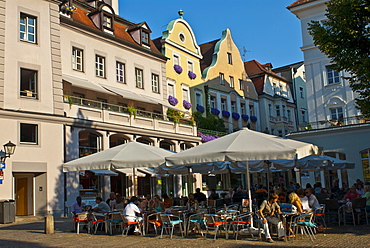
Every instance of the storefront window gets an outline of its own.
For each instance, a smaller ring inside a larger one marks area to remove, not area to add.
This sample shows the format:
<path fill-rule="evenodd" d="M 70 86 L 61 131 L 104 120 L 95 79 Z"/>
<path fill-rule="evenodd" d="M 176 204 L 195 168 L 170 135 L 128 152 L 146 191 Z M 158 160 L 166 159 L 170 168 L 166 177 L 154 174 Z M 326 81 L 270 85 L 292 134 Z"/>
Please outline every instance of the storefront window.
<path fill-rule="evenodd" d="M 362 165 L 364 176 L 364 182 L 370 182 L 370 168 L 369 164 L 370 154 L 370 149 L 366 150 L 361 152 Z"/>

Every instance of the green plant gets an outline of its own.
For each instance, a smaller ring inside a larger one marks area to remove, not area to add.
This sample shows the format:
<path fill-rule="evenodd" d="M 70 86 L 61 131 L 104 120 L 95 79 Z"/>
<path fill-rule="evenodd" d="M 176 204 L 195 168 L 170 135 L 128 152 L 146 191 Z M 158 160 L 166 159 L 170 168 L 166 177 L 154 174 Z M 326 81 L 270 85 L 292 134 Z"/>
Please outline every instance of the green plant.
<path fill-rule="evenodd" d="M 137 114 L 136 110 L 132 105 L 131 107 L 127 107 L 127 111 L 129 112 L 130 118 L 133 114 L 135 120 L 136 117 L 136 113 Z"/>
<path fill-rule="evenodd" d="M 171 119 L 174 123 L 179 123 L 180 119 L 184 117 L 184 113 L 180 112 L 180 111 L 169 108 L 167 110 L 167 117 Z"/>
<path fill-rule="evenodd" d="M 226 131 L 224 123 L 224 120 L 214 116 L 215 115 L 209 115 L 208 117 L 204 117 L 201 115 L 203 114 L 198 111 L 197 111 L 193 113 L 193 117 L 196 123 L 198 128 L 206 129 L 215 131 L 224 132 Z"/>
<path fill-rule="evenodd" d="M 69 104 L 70 110 L 72 105 L 73 105 L 73 101 L 71 96 L 67 96 L 67 99 Z"/>

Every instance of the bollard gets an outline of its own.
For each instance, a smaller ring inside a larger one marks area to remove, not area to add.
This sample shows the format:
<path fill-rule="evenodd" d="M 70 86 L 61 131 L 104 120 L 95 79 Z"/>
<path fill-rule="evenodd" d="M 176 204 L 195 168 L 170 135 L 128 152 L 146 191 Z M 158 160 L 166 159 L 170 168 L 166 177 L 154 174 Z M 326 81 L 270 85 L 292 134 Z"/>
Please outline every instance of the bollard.
<path fill-rule="evenodd" d="M 54 219 L 53 215 L 48 215 L 46 216 L 45 217 L 45 234 L 53 234 L 54 232 Z"/>

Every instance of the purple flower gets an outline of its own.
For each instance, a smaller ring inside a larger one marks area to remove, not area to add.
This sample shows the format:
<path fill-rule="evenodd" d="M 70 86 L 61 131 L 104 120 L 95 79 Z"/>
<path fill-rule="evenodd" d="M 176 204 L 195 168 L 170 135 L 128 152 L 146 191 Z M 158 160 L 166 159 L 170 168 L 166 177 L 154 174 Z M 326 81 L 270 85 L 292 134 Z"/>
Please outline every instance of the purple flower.
<path fill-rule="evenodd" d="M 177 105 L 178 101 L 178 99 L 170 95 L 168 98 L 168 102 L 173 106 Z"/>
<path fill-rule="evenodd" d="M 192 106 L 193 105 L 189 102 L 185 100 L 183 100 L 183 104 L 184 108 L 189 110 Z"/>
<path fill-rule="evenodd" d="M 215 115 L 219 115 L 220 114 L 220 110 L 219 110 L 216 108 L 211 108 L 211 113 Z"/>
<path fill-rule="evenodd" d="M 175 69 L 176 73 L 181 74 L 183 70 L 181 66 L 179 65 L 174 65 L 174 71 Z"/>
<path fill-rule="evenodd" d="M 249 120 L 249 116 L 244 114 L 241 115 L 243 116 L 241 116 L 244 121 L 248 121 Z"/>
<path fill-rule="evenodd" d="M 204 134 L 200 132 L 198 132 L 198 136 L 202 138 L 202 142 L 208 142 L 216 139 L 220 137 L 217 135 L 213 136 L 206 134 Z"/>
<path fill-rule="evenodd" d="M 229 112 L 225 110 L 222 111 L 222 116 L 226 117 L 227 118 L 231 117 L 230 116 L 230 112 Z"/>
<path fill-rule="evenodd" d="M 251 116 L 250 119 L 252 122 L 256 122 L 257 121 L 257 117 L 255 116 Z"/>
<path fill-rule="evenodd" d="M 201 113 L 204 113 L 205 109 L 202 105 L 197 104 L 196 109 L 198 111 Z"/>
<path fill-rule="evenodd" d="M 195 79 L 196 78 L 196 74 L 191 71 L 190 72 L 189 70 L 188 75 L 190 79 Z"/>
<path fill-rule="evenodd" d="M 232 114 L 232 118 L 235 118 L 233 119 L 238 120 L 240 117 L 241 116 L 237 113 L 233 112 Z"/>

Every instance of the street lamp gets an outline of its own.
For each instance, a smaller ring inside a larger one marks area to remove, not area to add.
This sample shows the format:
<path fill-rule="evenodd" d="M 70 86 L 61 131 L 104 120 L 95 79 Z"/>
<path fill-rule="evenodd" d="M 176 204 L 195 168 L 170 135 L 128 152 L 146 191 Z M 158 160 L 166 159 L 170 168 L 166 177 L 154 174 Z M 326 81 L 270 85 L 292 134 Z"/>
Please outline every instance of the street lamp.
<path fill-rule="evenodd" d="M 9 142 L 3 145 L 4 149 L 4 150 L 6 152 L 0 151 L 0 157 L 2 158 L 0 158 L 2 163 L 5 163 L 6 158 L 9 157 L 14 154 L 14 153 L 16 146 L 15 144 L 10 141 Z"/>

